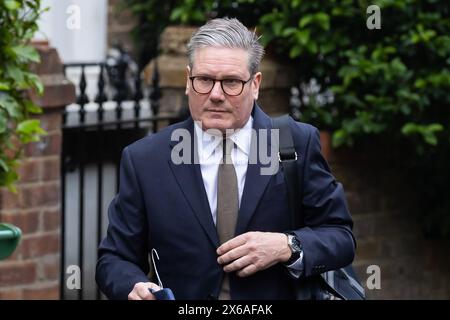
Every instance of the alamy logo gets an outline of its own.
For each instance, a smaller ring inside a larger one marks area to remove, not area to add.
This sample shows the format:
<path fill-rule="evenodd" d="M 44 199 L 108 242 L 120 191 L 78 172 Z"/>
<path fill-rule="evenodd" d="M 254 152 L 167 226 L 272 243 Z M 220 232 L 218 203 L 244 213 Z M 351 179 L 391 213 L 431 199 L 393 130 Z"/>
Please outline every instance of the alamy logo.
<path fill-rule="evenodd" d="M 66 21 L 66 27 L 70 30 L 77 30 L 81 29 L 81 9 L 78 5 L 72 4 L 74 5 L 69 5 L 66 10 L 66 12 L 69 16 Z"/>
<path fill-rule="evenodd" d="M 81 289 L 81 271 L 79 266 L 77 265 L 69 265 L 66 270 L 66 274 L 70 275 L 67 277 L 66 284 L 67 289 L 72 290 L 77 289 L 77 290 Z"/>
<path fill-rule="evenodd" d="M 236 149 L 234 149 L 233 160 L 235 164 L 244 161 L 249 164 L 255 164 L 259 163 L 262 165 L 260 171 L 260 175 L 273 175 L 278 172 L 279 164 L 278 150 L 279 150 L 279 129 L 251 129 L 251 142 L 250 151 L 248 158 L 238 154 Z M 208 150 L 209 146 L 198 148 L 198 144 L 196 136 L 191 136 L 191 133 L 186 129 L 177 129 L 172 132 L 171 141 L 178 142 L 171 151 L 171 160 L 175 165 L 186 164 L 197 164 L 212 163 L 219 164 L 222 159 L 222 152 L 218 147 L 213 150 Z M 209 129 L 205 131 L 201 130 L 203 136 L 206 133 L 210 135 L 214 141 L 210 141 L 212 146 L 219 147 L 223 137 L 222 133 L 216 129 Z M 234 133 L 234 129 L 226 129 L 226 136 L 230 136 Z M 196 123 L 201 129 L 201 121 Z M 203 141 L 203 137 L 200 137 L 200 141 Z M 211 154 L 211 158 L 207 156 Z"/>
<path fill-rule="evenodd" d="M 366 13 L 371 15 L 366 19 L 366 25 L 369 30 L 377 29 L 381 29 L 381 11 L 379 6 L 377 5 L 371 5 L 367 7 Z"/>
<path fill-rule="evenodd" d="M 381 289 L 381 270 L 379 266 L 377 265 L 371 265 L 367 267 L 366 273 L 371 275 L 367 278 L 366 285 L 369 290 L 377 289 Z"/>

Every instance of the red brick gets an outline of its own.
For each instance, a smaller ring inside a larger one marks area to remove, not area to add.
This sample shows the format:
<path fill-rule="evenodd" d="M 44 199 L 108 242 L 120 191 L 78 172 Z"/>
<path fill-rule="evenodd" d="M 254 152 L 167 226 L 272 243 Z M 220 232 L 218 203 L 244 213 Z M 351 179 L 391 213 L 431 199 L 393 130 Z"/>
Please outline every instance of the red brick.
<path fill-rule="evenodd" d="M 331 141 L 331 136 L 330 132 L 324 131 L 320 131 L 320 136 L 321 150 L 322 154 L 327 161 L 330 161 L 332 157 L 332 153 L 333 151 Z"/>
<path fill-rule="evenodd" d="M 61 75 L 52 75 L 44 78 L 42 77 L 44 88 L 44 94 L 41 96 L 39 96 L 33 92 L 30 93 L 30 97 L 33 102 L 45 109 L 44 112 L 53 108 L 61 112 L 65 106 L 69 104 L 74 103 L 76 99 L 75 94 L 75 88 L 73 84 L 68 81 Z M 59 79 L 59 82 L 52 81 L 51 78 L 55 79 Z"/>
<path fill-rule="evenodd" d="M 23 294 L 23 299 L 28 300 L 55 300 L 60 298 L 59 290 L 59 286 L 58 283 L 54 283 L 50 284 L 41 285 L 38 287 L 32 288 L 28 288 L 24 289 Z"/>
<path fill-rule="evenodd" d="M 4 262 L 0 263 L 0 287 L 16 285 L 33 283 L 36 279 L 36 263 L 31 261 L 16 261 L 18 262 L 6 263 Z"/>
<path fill-rule="evenodd" d="M 31 158 L 26 160 L 22 161 L 18 171 L 19 177 L 19 183 L 26 182 L 34 182 L 39 180 L 40 172 L 40 161 L 36 158 Z"/>
<path fill-rule="evenodd" d="M 61 133 L 59 132 L 54 132 L 42 137 L 41 141 L 28 144 L 25 148 L 25 156 L 28 157 L 36 156 L 59 155 L 62 147 L 61 143 L 62 141 Z"/>
<path fill-rule="evenodd" d="M 59 180 L 60 176 L 60 160 L 59 156 L 56 156 L 46 159 L 42 162 L 42 174 L 41 181 Z"/>
<path fill-rule="evenodd" d="M 43 206 L 52 206 L 59 205 L 60 195 L 59 183 L 50 183 L 46 184 L 34 184 L 29 186 L 23 187 L 21 191 L 22 195 L 23 204 L 24 208 L 31 208 Z"/>
<path fill-rule="evenodd" d="M 60 218 L 61 212 L 58 208 L 54 210 L 44 210 L 43 215 L 42 213 L 43 227 L 46 232 L 47 231 L 59 230 L 60 226 Z"/>
<path fill-rule="evenodd" d="M 43 274 L 44 279 L 49 280 L 57 280 L 59 279 L 60 271 L 59 267 L 60 261 L 60 256 L 59 254 L 48 257 L 42 260 Z"/>
<path fill-rule="evenodd" d="M 26 238 L 22 240 L 21 249 L 22 255 L 24 259 L 45 256 L 43 255 L 59 253 L 60 238 L 58 233 L 52 233 L 50 234 L 44 234 L 34 235 Z"/>
<path fill-rule="evenodd" d="M 372 240 L 366 240 L 362 241 L 359 241 L 357 245 L 355 258 L 359 259 L 360 260 L 366 260 L 375 259 L 378 257 L 379 253 L 379 246 L 381 245 L 378 241 Z"/>
<path fill-rule="evenodd" d="M 10 223 L 20 228 L 23 234 L 29 234 L 38 231 L 39 225 L 39 211 L 32 211 L 28 212 L 20 212 L 12 214 L 3 214 L 1 217 L 1 221 L 5 223 Z"/>
<path fill-rule="evenodd" d="M 44 114 L 34 117 L 37 118 L 41 121 L 41 127 L 45 129 L 48 133 L 55 131 L 61 130 L 62 118 L 62 112 L 59 110 L 46 110 L 46 114 L 45 112 Z"/>
<path fill-rule="evenodd" d="M 17 193 L 13 193 L 8 190 L 5 188 L 1 188 L 0 191 L 0 208 L 3 212 L 3 210 L 16 209 L 21 207 L 21 200 L 19 192 Z"/>
<path fill-rule="evenodd" d="M 22 299 L 22 295 L 23 293 L 21 289 L 7 289 L 3 290 L 0 290 L 0 300 L 18 300 Z"/>

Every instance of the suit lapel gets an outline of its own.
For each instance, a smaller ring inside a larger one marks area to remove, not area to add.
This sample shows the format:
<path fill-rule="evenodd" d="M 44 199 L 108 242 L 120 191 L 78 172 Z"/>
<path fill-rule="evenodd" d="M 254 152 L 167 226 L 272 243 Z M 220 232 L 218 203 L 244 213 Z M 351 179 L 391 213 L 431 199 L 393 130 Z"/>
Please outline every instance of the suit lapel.
<path fill-rule="evenodd" d="M 204 186 L 200 168 L 198 161 L 194 161 L 197 156 L 197 151 L 194 147 L 195 134 L 194 133 L 194 124 L 191 117 L 179 127 L 186 130 L 190 133 L 191 141 L 191 164 L 183 164 L 175 165 L 169 156 L 168 162 L 181 190 L 199 222 L 205 231 L 214 246 L 218 248 L 219 242 L 217 232 L 212 216 L 208 200 Z M 244 233 L 270 180 L 273 175 L 262 175 L 261 170 L 265 165 L 262 164 L 258 156 L 256 163 L 250 163 L 248 164 L 244 188 L 236 227 L 235 234 L 239 234 Z M 270 148 L 270 129 L 272 128 L 271 119 L 255 104 L 252 114 L 253 118 L 253 129 L 257 132 L 252 137 L 252 141 L 250 153 L 259 151 L 255 149 L 259 144 L 259 129 L 266 129 L 267 139 Z M 177 141 L 170 141 L 170 147 L 173 148 L 179 142 Z"/>
<path fill-rule="evenodd" d="M 217 232 L 213 220 L 201 173 L 200 166 L 197 161 L 193 161 L 197 158 L 197 151 L 194 147 L 195 134 L 194 133 L 194 123 L 190 117 L 181 128 L 188 130 L 190 134 L 191 140 L 191 164 L 182 163 L 182 164 L 175 165 L 169 157 L 168 162 L 181 190 L 199 222 L 203 228 L 214 246 L 215 247 L 219 247 L 219 242 Z M 171 141 L 170 145 L 172 149 L 178 142 L 178 141 Z"/>
<path fill-rule="evenodd" d="M 237 235 L 245 232 L 249 222 L 254 214 L 257 206 L 272 176 L 273 175 L 261 175 L 261 168 L 265 167 L 261 163 L 259 156 L 258 155 L 256 164 L 248 164 L 244 188 L 235 233 Z M 250 154 L 258 154 L 257 146 L 259 145 L 259 129 L 267 129 L 267 140 L 270 148 L 270 130 L 272 127 L 270 118 L 262 112 L 262 110 L 255 104 L 253 112 L 253 128 L 256 132 L 256 135 L 252 135 L 252 141 Z"/>

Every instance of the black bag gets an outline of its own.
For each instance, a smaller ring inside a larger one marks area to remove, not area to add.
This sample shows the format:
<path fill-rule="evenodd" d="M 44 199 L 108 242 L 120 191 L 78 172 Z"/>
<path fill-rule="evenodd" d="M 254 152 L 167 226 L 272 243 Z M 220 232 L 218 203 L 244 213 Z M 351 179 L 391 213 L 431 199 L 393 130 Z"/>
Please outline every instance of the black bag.
<path fill-rule="evenodd" d="M 326 272 L 319 275 L 304 278 L 299 280 L 296 289 L 297 299 L 302 300 L 365 300 L 365 294 L 364 289 L 361 285 L 351 265 L 349 265 L 343 268 Z M 297 157 L 289 124 L 291 120 L 289 115 L 273 118 L 273 127 L 279 130 L 279 160 L 283 170 L 287 187 L 289 206 L 291 213 L 291 224 L 295 230 L 303 225 L 301 208 L 298 198 L 302 196 L 301 185 L 302 177 L 297 169 Z"/>

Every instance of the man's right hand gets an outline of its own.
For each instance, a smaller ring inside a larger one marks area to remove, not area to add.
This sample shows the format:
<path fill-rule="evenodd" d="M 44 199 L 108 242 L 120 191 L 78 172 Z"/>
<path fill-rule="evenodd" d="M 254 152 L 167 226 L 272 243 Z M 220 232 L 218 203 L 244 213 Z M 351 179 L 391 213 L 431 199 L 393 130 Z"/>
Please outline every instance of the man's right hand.
<path fill-rule="evenodd" d="M 156 290 L 160 290 L 161 288 L 157 285 L 155 283 L 149 282 L 138 282 L 140 283 L 136 283 L 133 289 L 129 294 L 128 296 L 128 300 L 155 300 L 155 296 L 151 293 L 149 289 Z"/>

